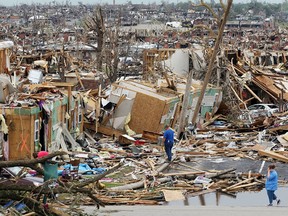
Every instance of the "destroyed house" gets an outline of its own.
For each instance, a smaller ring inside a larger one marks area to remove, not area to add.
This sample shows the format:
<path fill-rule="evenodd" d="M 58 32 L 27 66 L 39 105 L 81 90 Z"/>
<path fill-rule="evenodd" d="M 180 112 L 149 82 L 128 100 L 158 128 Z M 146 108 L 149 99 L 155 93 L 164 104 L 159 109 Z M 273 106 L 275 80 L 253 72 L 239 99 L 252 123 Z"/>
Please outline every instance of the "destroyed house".
<path fill-rule="evenodd" d="M 143 131 L 161 132 L 166 124 L 170 124 L 174 128 L 180 114 L 180 109 L 185 90 L 185 84 L 180 84 L 176 86 L 179 91 L 174 91 L 165 87 L 156 87 L 135 81 L 121 81 L 118 83 L 114 83 L 107 101 L 117 104 L 112 114 L 109 118 L 109 121 L 103 122 L 108 126 L 121 131 L 125 130 L 128 134 L 139 133 L 143 133 Z M 201 107 L 200 116 L 204 117 L 207 112 L 213 112 L 219 105 L 222 98 L 221 88 L 207 88 L 203 102 Z M 200 91 L 200 88 L 196 86 L 191 86 L 191 90 L 189 94 L 189 107 L 187 119 L 191 121 Z"/>
<path fill-rule="evenodd" d="M 5 104 L 1 104 L 0 115 L 1 128 L 0 133 L 0 147 L 2 150 L 3 159 L 8 160 L 31 159 L 35 151 L 45 150 L 51 152 L 59 150 L 59 149 L 66 150 L 71 146 L 73 147 L 73 141 L 76 136 L 83 131 L 82 111 L 80 105 L 80 99 L 77 95 L 74 97 L 68 87 L 68 91 L 67 93 L 63 91 L 63 94 L 55 93 L 46 93 L 46 97 L 31 95 L 30 99 L 37 98 L 38 102 L 31 100 L 18 100 L 9 105 Z M 50 84 L 49 88 L 56 89 L 55 85 L 62 86 L 67 86 L 68 84 L 55 83 L 54 87 Z M 38 83 L 37 88 L 44 88 L 45 86 L 40 87 Z"/>
<path fill-rule="evenodd" d="M 0 41 L 0 73 L 3 73 L 7 71 L 10 67 L 10 53 L 13 46 L 14 45 L 12 41 Z"/>

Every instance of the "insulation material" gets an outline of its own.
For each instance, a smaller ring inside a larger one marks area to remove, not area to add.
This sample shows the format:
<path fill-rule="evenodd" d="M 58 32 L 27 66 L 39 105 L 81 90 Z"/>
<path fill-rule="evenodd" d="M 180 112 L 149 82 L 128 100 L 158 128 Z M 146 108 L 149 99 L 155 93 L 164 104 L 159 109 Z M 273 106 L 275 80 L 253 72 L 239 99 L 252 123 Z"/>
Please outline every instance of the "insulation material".
<path fill-rule="evenodd" d="M 41 83 L 43 79 L 43 75 L 42 71 L 38 70 L 33 70 L 35 69 L 29 71 L 29 73 L 28 78 L 30 82 L 34 84 Z"/>
<path fill-rule="evenodd" d="M 189 50 L 187 49 L 176 49 L 174 54 L 171 55 L 169 59 L 162 62 L 163 69 L 164 68 L 168 68 L 174 73 L 181 76 L 186 76 L 189 70 Z"/>
<path fill-rule="evenodd" d="M 0 75 L 0 103 L 6 103 L 7 95 L 8 97 L 11 93 L 15 92 L 15 89 L 11 83 L 9 79 L 6 75 Z"/>
<path fill-rule="evenodd" d="M 124 125 L 125 129 L 125 130 L 129 136 L 132 136 L 136 134 L 133 130 L 131 130 L 128 124 L 130 122 L 131 118 L 130 112 L 127 116 L 126 120 L 125 121 L 125 127 Z"/>
<path fill-rule="evenodd" d="M 0 131 L 1 131 L 6 134 L 8 134 L 8 127 L 5 120 L 4 116 L 1 114 L 0 113 L 0 118 L 1 126 Z"/>

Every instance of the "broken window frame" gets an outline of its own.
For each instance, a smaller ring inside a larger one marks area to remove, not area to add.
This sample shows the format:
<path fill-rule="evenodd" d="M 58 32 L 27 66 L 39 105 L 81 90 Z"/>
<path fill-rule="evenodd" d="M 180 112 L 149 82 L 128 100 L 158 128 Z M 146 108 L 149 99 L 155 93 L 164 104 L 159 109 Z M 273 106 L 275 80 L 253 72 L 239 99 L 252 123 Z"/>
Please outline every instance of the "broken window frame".
<path fill-rule="evenodd" d="M 40 138 L 40 123 L 39 119 L 36 119 L 34 122 L 34 142 L 38 142 Z"/>

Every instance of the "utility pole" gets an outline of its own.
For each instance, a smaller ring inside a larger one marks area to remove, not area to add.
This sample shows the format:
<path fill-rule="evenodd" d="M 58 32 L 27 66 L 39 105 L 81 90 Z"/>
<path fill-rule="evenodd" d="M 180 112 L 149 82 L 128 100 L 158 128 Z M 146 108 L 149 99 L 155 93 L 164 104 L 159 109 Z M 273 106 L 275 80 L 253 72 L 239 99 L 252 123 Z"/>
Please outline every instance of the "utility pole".
<path fill-rule="evenodd" d="M 220 29 L 219 29 L 215 45 L 213 51 L 212 56 L 209 63 L 207 73 L 206 73 L 202 88 L 196 105 L 194 113 L 193 112 L 192 124 L 195 125 L 197 118 L 204 96 L 208 83 L 212 73 L 214 62 L 216 58 L 216 54 L 217 55 L 220 43 L 222 40 L 223 33 L 225 26 L 233 0 L 228 0 L 226 9 L 225 10 L 223 18 L 220 22 Z"/>

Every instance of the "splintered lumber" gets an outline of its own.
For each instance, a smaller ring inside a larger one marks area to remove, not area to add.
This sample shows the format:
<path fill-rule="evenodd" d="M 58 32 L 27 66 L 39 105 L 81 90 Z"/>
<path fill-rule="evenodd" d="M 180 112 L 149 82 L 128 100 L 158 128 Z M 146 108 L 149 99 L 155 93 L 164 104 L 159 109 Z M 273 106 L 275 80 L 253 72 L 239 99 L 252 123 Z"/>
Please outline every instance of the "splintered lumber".
<path fill-rule="evenodd" d="M 49 153 L 49 155 L 39 158 L 28 160 L 24 160 L 6 161 L 0 161 L 0 168 L 14 167 L 17 166 L 29 167 L 32 169 L 36 170 L 38 173 L 43 175 L 44 173 L 43 169 L 37 166 L 38 163 L 43 163 L 47 160 L 51 159 L 56 156 L 59 156 L 67 154 L 67 152 L 61 151 L 56 151 L 58 152 Z"/>
<path fill-rule="evenodd" d="M 97 195 L 98 198 L 102 200 L 105 204 L 132 204 L 149 205 L 154 205 L 158 204 L 158 201 L 154 200 L 142 200 L 136 199 L 132 200 L 128 198 L 116 198 L 108 196 L 101 195 Z"/>
<path fill-rule="evenodd" d="M 191 155 L 199 156 L 204 155 L 202 156 L 206 155 L 209 155 L 211 153 L 207 152 L 203 152 L 189 151 L 190 152 L 186 151 L 176 151 L 177 154 L 180 154 Z M 203 141 L 202 145 L 204 143 Z"/>
<path fill-rule="evenodd" d="M 204 172 L 182 172 L 180 173 L 166 173 L 161 175 L 166 176 L 176 176 L 191 175 L 202 175 L 206 173 Z"/>
<path fill-rule="evenodd" d="M 210 119 L 206 122 L 203 124 L 202 125 L 203 128 L 207 127 L 208 125 L 212 123 L 222 115 L 220 114 L 218 115 L 217 115 Z"/>
<path fill-rule="evenodd" d="M 236 190 L 241 188 L 245 188 L 257 185 L 259 185 L 259 183 L 257 182 L 253 182 L 251 183 L 246 184 L 242 185 L 239 185 L 232 188 L 229 190 Z"/>
<path fill-rule="evenodd" d="M 262 103 L 262 100 L 257 96 L 258 95 L 254 93 L 252 89 L 245 84 L 244 86 L 253 96 L 255 98 L 261 103 Z"/>
<path fill-rule="evenodd" d="M 152 161 L 152 159 L 151 161 L 148 157 L 147 159 L 145 159 L 146 164 L 153 170 L 151 171 L 155 171 L 155 167 Z"/>
<path fill-rule="evenodd" d="M 228 187 L 222 190 L 225 191 L 226 191 L 234 188 L 245 183 L 252 181 L 254 178 L 249 178 L 247 179 L 242 181 Z"/>
<path fill-rule="evenodd" d="M 216 191 L 216 189 L 212 189 L 208 188 L 206 190 L 202 190 L 202 188 L 200 191 L 192 192 L 194 193 L 189 193 L 189 195 L 193 197 L 206 194 L 211 193 Z"/>
<path fill-rule="evenodd" d="M 216 178 L 222 175 L 232 172 L 236 170 L 236 168 L 232 168 L 228 170 L 227 170 L 214 174 L 209 175 L 206 177 L 211 178 Z"/>
<path fill-rule="evenodd" d="M 112 187 L 111 190 L 131 190 L 141 188 L 143 188 L 145 184 L 143 179 L 142 181 L 141 179 L 141 181 L 125 185 L 122 186 Z M 170 164 L 171 163 L 165 163 L 155 171 L 159 172 L 157 173 L 161 172 L 167 168 Z M 159 179 L 158 180 L 158 181 L 165 182 L 170 181 L 170 178 L 166 177 L 165 178 Z"/>
<path fill-rule="evenodd" d="M 111 168 L 105 172 L 101 174 L 97 175 L 94 177 L 77 184 L 73 185 L 72 188 L 75 187 L 81 188 L 82 187 L 89 185 L 91 183 L 93 183 L 103 178 L 107 175 L 114 172 L 123 165 L 123 162 L 121 162 Z"/>
<path fill-rule="evenodd" d="M 288 157 L 286 157 L 278 153 L 272 151 L 268 151 L 262 150 L 259 149 L 258 151 L 259 155 L 263 156 L 267 156 L 272 158 L 283 162 L 288 163 Z"/>
<path fill-rule="evenodd" d="M 146 185 L 145 184 L 144 180 L 137 182 L 121 186 L 114 187 L 110 188 L 110 189 L 114 191 L 115 190 L 130 190 L 142 188 Z M 156 180 L 162 183 L 166 182 L 171 181 L 171 178 L 170 177 L 167 177 L 159 179 Z"/>
<path fill-rule="evenodd" d="M 274 132 L 280 130 L 288 131 L 288 125 L 282 125 L 280 126 L 279 126 L 267 129 L 269 133 L 270 132 Z"/>
<path fill-rule="evenodd" d="M 184 191 L 178 190 L 162 190 L 162 191 L 164 195 L 165 201 L 183 200 L 185 199 L 185 196 L 183 194 Z"/>
<path fill-rule="evenodd" d="M 190 169 L 196 170 L 200 172 L 206 172 L 202 170 L 196 168 L 183 163 L 180 163 L 178 162 L 179 165 L 186 167 Z"/>

